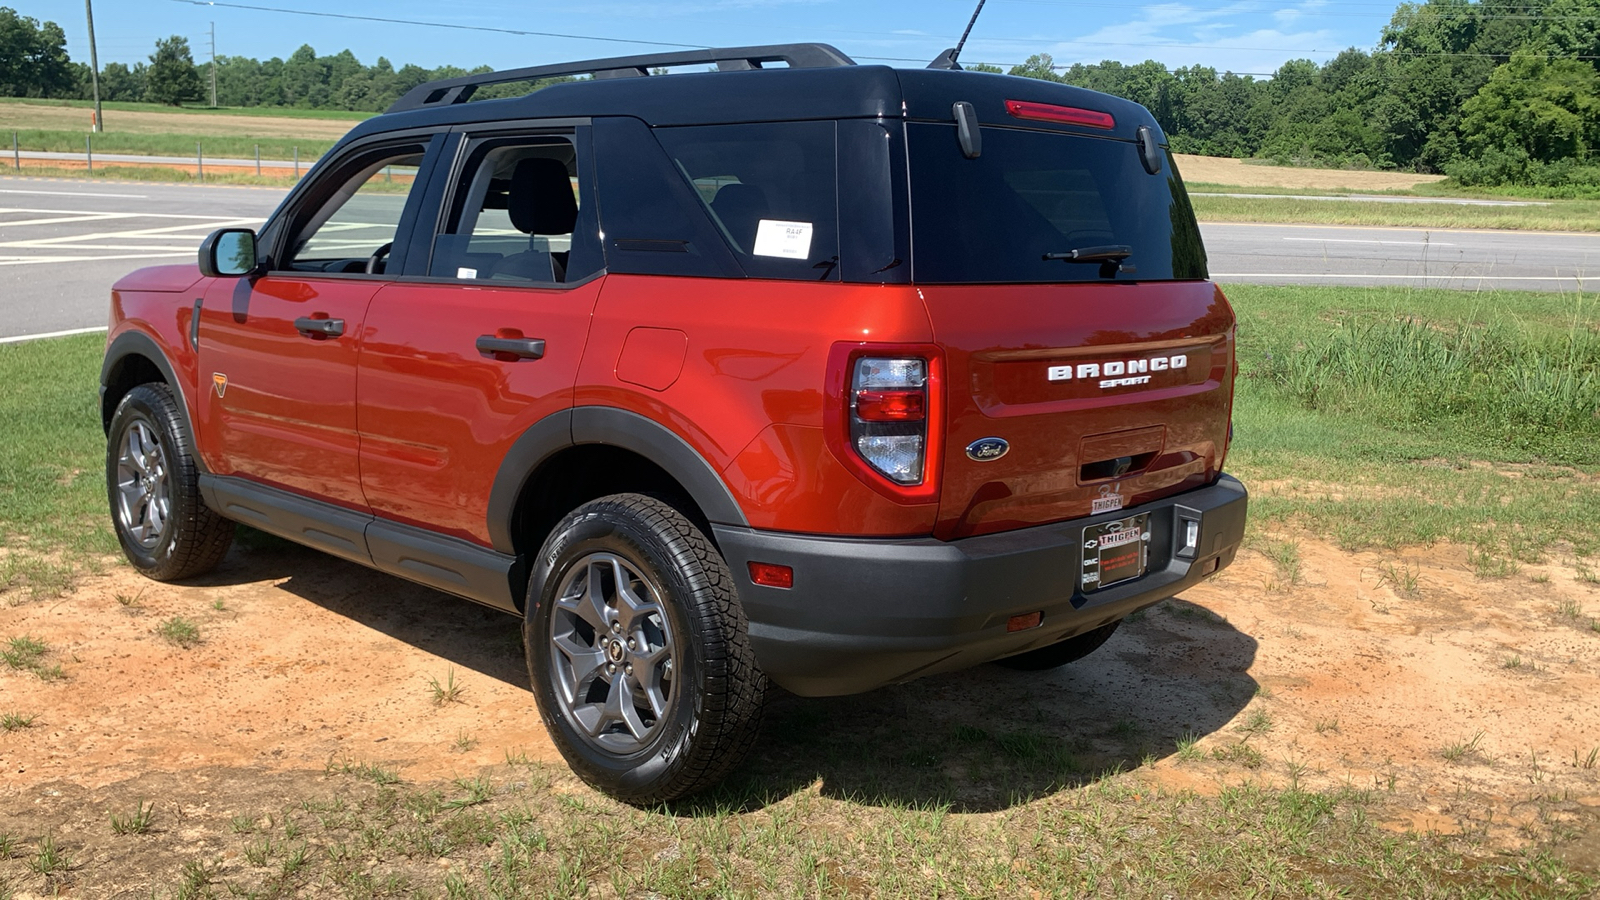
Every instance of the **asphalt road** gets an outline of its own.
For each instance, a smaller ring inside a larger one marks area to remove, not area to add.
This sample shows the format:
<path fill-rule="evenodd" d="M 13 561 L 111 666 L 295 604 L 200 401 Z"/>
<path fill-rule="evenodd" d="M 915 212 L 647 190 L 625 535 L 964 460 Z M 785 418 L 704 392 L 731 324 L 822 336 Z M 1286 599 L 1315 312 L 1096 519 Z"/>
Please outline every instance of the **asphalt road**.
<path fill-rule="evenodd" d="M 109 287 L 122 275 L 141 266 L 191 261 L 201 240 L 216 227 L 259 225 L 283 197 L 283 190 L 245 187 L 82 182 L 0 177 L 0 340 L 105 326 Z M 1594 290 L 1600 282 L 1600 235 L 1207 223 L 1201 227 L 1216 281 L 1291 284 L 1402 285 L 1443 288 L 1560 291 Z"/>

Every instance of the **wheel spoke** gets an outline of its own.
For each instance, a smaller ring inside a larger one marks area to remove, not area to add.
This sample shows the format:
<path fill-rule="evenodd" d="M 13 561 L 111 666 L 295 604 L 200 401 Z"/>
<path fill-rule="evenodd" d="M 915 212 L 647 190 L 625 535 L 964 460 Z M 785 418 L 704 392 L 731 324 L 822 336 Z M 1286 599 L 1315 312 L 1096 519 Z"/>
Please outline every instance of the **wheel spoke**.
<path fill-rule="evenodd" d="M 617 722 L 625 726 L 636 740 L 643 740 L 651 730 L 640 718 L 633 700 L 633 691 L 628 683 L 630 679 L 619 671 L 612 682 L 610 692 L 605 703 L 605 715 L 607 720 Z"/>
<path fill-rule="evenodd" d="M 644 618 L 660 612 L 659 607 L 649 599 L 640 597 L 633 589 L 631 576 L 623 567 L 621 561 L 613 559 L 612 569 L 616 587 L 617 612 L 624 629 L 631 633 L 636 631 Z"/>
<path fill-rule="evenodd" d="M 570 675 L 567 681 L 568 694 L 574 700 L 586 695 L 592 683 L 603 671 L 606 661 L 604 652 L 596 648 L 579 646 L 569 639 L 564 640 L 559 638 L 552 643 L 567 659 Z"/>

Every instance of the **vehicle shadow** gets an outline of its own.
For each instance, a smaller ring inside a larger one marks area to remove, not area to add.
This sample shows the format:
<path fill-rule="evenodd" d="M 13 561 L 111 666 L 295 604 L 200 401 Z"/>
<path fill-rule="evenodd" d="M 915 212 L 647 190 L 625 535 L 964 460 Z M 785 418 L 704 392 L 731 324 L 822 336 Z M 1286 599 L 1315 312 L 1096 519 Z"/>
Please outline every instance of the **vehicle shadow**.
<path fill-rule="evenodd" d="M 525 690 L 529 684 L 522 646 L 520 618 L 262 533 L 241 529 L 239 544 L 215 572 L 187 583 L 199 586 L 275 581 L 277 588 L 367 628 L 447 660 L 457 666 Z"/>
<path fill-rule="evenodd" d="M 672 812 L 689 816 L 758 809 L 818 784 L 823 795 L 868 805 L 948 808 L 960 812 L 995 812 L 1176 754 L 1182 742 L 1223 730 L 1255 696 L 1258 683 L 1249 675 L 1258 642 L 1202 606 L 1175 598 L 1134 615 L 1103 647 L 1079 662 L 1047 672 L 1018 672 L 992 665 L 928 678 L 852 697 L 802 698 L 774 689 L 767 706 L 763 730 L 747 761 L 717 789 L 674 806 Z M 381 634 L 526 691 L 528 685 L 518 618 L 270 537 L 253 534 L 219 571 L 196 584 L 276 580 L 279 588 Z"/>
<path fill-rule="evenodd" d="M 710 808 L 751 810 L 819 783 L 822 795 L 869 805 L 947 808 L 959 812 L 995 812 L 1178 753 L 1180 743 L 1223 730 L 1256 694 L 1257 683 L 1249 674 L 1258 642 L 1205 608 L 1177 598 L 1136 614 L 1101 648 L 1083 660 L 1048 672 L 1019 672 L 992 665 L 911 682 L 855 697 L 807 699 L 781 693 L 768 704 L 766 729 L 748 763 L 718 791 L 675 811 L 695 815 Z"/>

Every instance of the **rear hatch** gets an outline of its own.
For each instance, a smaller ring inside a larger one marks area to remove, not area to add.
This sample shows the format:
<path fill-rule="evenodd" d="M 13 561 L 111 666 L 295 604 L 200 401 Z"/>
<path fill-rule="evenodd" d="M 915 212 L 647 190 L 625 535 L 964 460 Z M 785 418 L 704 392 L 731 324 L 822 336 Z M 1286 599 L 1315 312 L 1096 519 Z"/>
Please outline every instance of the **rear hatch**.
<path fill-rule="evenodd" d="M 1136 141 L 1070 131 L 984 125 L 976 158 L 951 123 L 909 122 L 907 128 L 912 214 L 913 280 L 920 289 L 946 360 L 947 417 L 937 536 L 950 539 L 1111 512 L 1210 483 L 1220 472 L 1232 412 L 1234 315 L 1207 275 L 1198 227 L 1169 153 Z M 1160 133 L 1149 128 L 1142 137 L 1153 145 Z"/>

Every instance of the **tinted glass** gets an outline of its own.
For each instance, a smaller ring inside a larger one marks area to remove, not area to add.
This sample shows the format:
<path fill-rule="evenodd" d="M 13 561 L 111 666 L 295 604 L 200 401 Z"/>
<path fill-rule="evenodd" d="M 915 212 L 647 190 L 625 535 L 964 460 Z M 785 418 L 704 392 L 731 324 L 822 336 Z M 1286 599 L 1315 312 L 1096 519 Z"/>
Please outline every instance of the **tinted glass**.
<path fill-rule="evenodd" d="M 531 139 L 498 139 L 481 143 L 473 149 L 455 191 L 448 228 L 436 238 L 429 271 L 430 275 L 468 280 L 549 283 L 577 281 L 600 268 L 599 251 L 589 241 L 573 238 L 582 214 L 575 146 L 562 136 Z"/>
<path fill-rule="evenodd" d="M 912 184 L 913 280 L 931 283 L 1043 283 L 1080 281 L 1205 279 L 1205 256 L 1193 212 L 1170 157 L 1156 176 L 1146 172 L 1135 143 L 1057 133 L 990 127 L 982 128 L 981 154 L 976 160 L 963 157 L 954 125 L 916 124 L 907 126 Z M 1124 247 L 1129 255 L 1120 263 L 1070 263 L 1045 255 Z"/>
<path fill-rule="evenodd" d="M 382 274 L 423 155 L 421 147 L 366 157 L 320 207 L 313 210 L 293 241 L 286 268 L 303 271 Z"/>
<path fill-rule="evenodd" d="M 662 128 L 654 132 L 665 150 L 693 188 L 748 275 L 753 277 L 816 280 L 839 278 L 835 134 L 832 121 Z"/>

